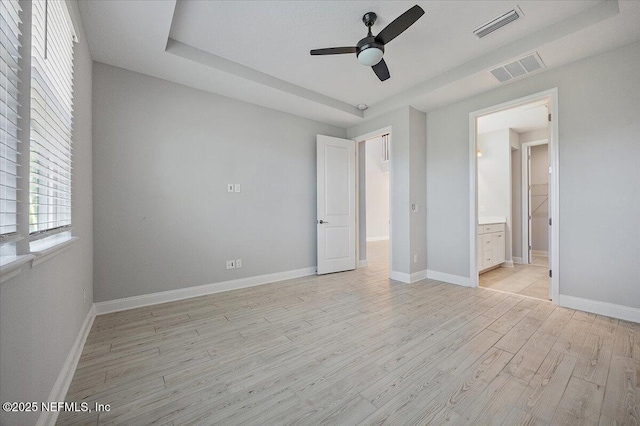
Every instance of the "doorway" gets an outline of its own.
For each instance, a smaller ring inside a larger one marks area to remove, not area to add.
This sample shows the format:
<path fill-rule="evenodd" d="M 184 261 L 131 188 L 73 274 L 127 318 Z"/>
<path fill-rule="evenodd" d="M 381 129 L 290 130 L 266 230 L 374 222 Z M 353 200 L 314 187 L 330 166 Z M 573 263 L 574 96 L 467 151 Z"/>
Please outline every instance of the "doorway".
<path fill-rule="evenodd" d="M 522 209 L 523 215 L 522 242 L 523 264 L 527 264 L 548 267 L 549 263 L 549 234 L 548 230 L 549 214 L 548 138 L 522 144 L 522 195 Z"/>
<path fill-rule="evenodd" d="M 358 227 L 358 267 L 367 267 L 373 272 L 389 275 L 391 260 L 391 215 L 391 195 L 390 191 L 392 178 L 391 129 L 386 128 L 375 132 L 356 138 L 357 147 L 358 193 Z"/>
<path fill-rule="evenodd" d="M 475 112 L 470 114 L 471 194 L 471 257 L 472 285 L 558 302 L 558 254 L 557 187 L 557 92 L 555 89 Z"/>

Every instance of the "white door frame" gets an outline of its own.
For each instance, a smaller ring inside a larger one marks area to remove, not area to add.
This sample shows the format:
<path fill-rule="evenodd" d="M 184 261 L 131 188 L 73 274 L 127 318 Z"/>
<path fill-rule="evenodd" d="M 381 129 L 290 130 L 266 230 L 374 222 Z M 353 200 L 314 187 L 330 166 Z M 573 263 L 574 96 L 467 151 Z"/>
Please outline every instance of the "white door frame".
<path fill-rule="evenodd" d="M 529 148 L 534 146 L 545 145 L 549 144 L 547 139 L 540 140 L 522 143 L 521 154 L 521 173 L 522 211 L 522 259 L 524 264 L 530 264 L 529 255 L 529 225 L 529 205 L 530 201 L 529 196 L 528 180 L 529 164 L 527 155 L 529 150 L 524 148 Z M 525 260 L 525 253 L 527 252 L 526 261 Z"/>
<path fill-rule="evenodd" d="M 358 268 L 360 261 L 360 196 L 360 186 L 359 171 L 361 166 L 358 153 L 360 148 L 360 144 L 385 134 L 389 134 L 390 157 L 389 162 L 389 250 L 389 274 L 391 274 L 392 268 L 392 245 L 393 237 L 392 233 L 393 215 L 393 177 L 394 169 L 393 165 L 394 164 L 392 127 L 388 126 L 381 129 L 353 138 L 356 143 L 356 192 L 357 196 L 356 209 L 356 263 Z"/>
<path fill-rule="evenodd" d="M 541 100 L 547 100 L 549 105 L 549 111 L 552 117 L 550 125 L 549 150 L 549 186 L 550 218 L 552 222 L 550 247 L 550 268 L 553 272 L 550 282 L 550 291 L 552 301 L 557 304 L 559 300 L 559 280 L 560 276 L 559 259 L 559 230 L 560 226 L 559 213 L 559 153 L 558 146 L 559 142 L 558 133 L 558 87 L 469 113 L 469 150 L 470 172 L 469 178 L 470 186 L 470 220 L 469 224 L 470 236 L 470 287 L 478 287 L 479 279 L 477 260 L 477 249 L 478 207 L 477 194 L 478 190 L 477 183 L 477 118 L 492 113 Z"/>

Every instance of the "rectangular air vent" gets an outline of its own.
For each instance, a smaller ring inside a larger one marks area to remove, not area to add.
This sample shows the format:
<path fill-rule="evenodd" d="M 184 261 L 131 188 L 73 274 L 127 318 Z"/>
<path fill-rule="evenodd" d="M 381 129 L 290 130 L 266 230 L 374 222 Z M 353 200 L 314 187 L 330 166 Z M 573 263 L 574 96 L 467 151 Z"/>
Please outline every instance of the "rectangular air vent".
<path fill-rule="evenodd" d="M 475 29 L 473 32 L 478 38 L 482 38 L 514 21 L 518 19 L 523 15 L 520 9 L 517 6 L 512 9 L 506 12 L 486 23 Z"/>
<path fill-rule="evenodd" d="M 514 79 L 544 68 L 544 64 L 537 52 L 535 52 L 522 58 L 512 61 L 494 69 L 490 70 L 491 74 L 501 83 Z"/>

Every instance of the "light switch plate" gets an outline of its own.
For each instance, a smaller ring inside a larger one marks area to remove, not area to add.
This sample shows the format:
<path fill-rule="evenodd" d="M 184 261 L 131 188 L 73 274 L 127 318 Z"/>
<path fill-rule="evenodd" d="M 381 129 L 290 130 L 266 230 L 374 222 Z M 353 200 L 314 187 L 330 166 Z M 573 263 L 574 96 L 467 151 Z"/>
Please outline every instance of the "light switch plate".
<path fill-rule="evenodd" d="M 235 261 L 233 260 L 230 260 L 226 261 L 226 269 L 235 269 Z"/>
<path fill-rule="evenodd" d="M 228 189 L 227 189 L 229 193 L 235 192 L 234 191 L 234 184 L 228 184 L 228 188 L 227 186 Z"/>

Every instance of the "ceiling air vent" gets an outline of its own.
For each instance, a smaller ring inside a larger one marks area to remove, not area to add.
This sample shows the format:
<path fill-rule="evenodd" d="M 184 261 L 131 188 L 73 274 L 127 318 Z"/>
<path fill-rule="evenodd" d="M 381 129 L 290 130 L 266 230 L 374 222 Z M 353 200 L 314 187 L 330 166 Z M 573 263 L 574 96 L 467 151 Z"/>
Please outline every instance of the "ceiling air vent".
<path fill-rule="evenodd" d="M 490 70 L 491 74 L 501 83 L 514 79 L 544 68 L 544 64 L 538 54 L 535 52 L 524 57 L 508 63 L 494 69 Z"/>
<path fill-rule="evenodd" d="M 523 15 L 521 10 L 517 6 L 512 9 L 506 12 L 486 23 L 475 29 L 473 32 L 478 38 L 482 38 L 497 30 L 518 19 Z"/>

